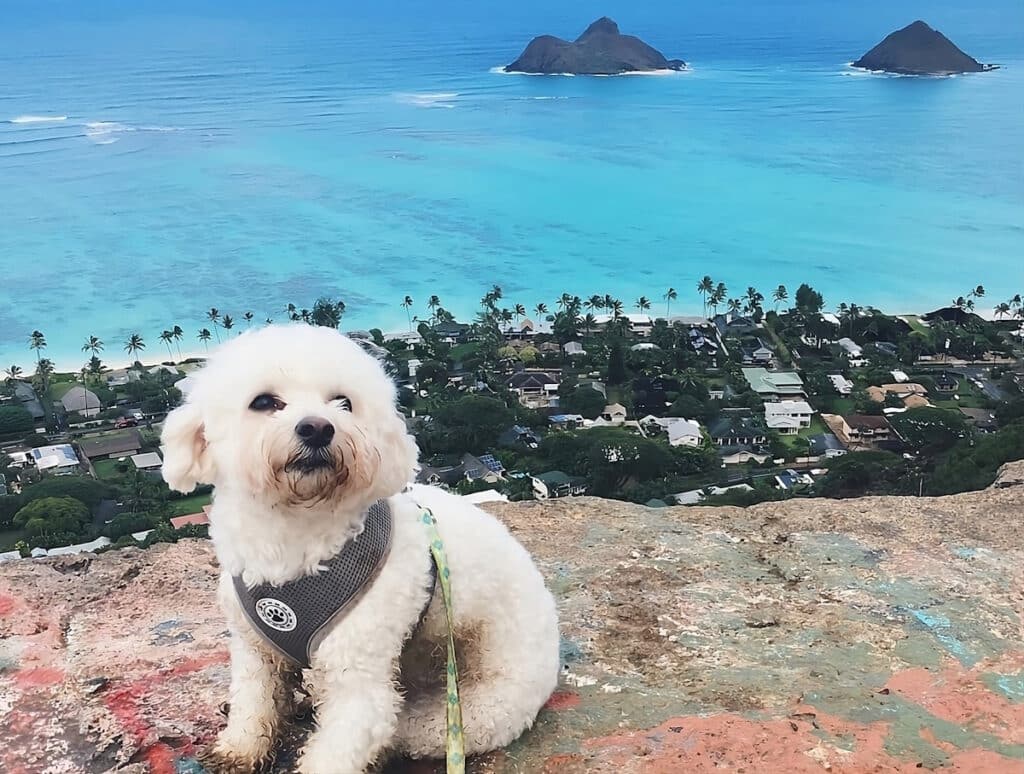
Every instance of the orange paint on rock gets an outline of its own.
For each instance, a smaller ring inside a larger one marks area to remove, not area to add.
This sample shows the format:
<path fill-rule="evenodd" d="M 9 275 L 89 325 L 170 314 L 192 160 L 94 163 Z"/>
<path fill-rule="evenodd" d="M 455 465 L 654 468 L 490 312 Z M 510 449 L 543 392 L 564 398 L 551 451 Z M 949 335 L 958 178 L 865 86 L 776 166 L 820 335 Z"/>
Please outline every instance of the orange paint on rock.
<path fill-rule="evenodd" d="M 580 705 L 581 701 L 579 694 L 572 692 L 564 691 L 560 691 L 552 694 L 546 703 L 544 708 L 554 711 L 560 711 L 577 707 Z"/>
<path fill-rule="evenodd" d="M 14 597 L 4 594 L 0 596 L 0 616 L 10 616 L 17 608 L 17 601 Z"/>
<path fill-rule="evenodd" d="M 884 749 L 890 726 L 885 723 L 859 724 L 822 714 L 809 707 L 798 707 L 789 718 L 755 721 L 733 714 L 673 718 L 653 729 L 587 740 L 581 747 L 592 754 L 589 771 L 619 771 L 625 774 L 672 774 L 683 771 L 694 774 L 719 774 L 722 770 L 785 771 L 789 774 L 817 774 L 826 769 L 836 774 L 862 774 L 866 772 L 886 772 L 890 774 L 919 774 L 918 761 L 894 758 Z M 994 754 L 981 760 L 973 751 L 952 755 L 952 771 L 966 771 L 976 761 L 984 760 L 986 767 L 977 771 L 1020 774 L 1019 763 Z M 822 730 L 834 736 L 855 739 L 848 749 L 830 744 L 819 736 Z"/>
<path fill-rule="evenodd" d="M 1004 697 L 990 690 L 980 679 L 981 666 L 969 672 L 956 663 L 952 663 L 938 673 L 921 668 L 908 669 L 893 675 L 885 685 L 889 690 L 923 707 L 930 713 L 954 724 L 992 735 L 1010 744 L 1024 744 L 1024 705 L 1011 703 Z"/>
<path fill-rule="evenodd" d="M 64 678 L 64 672 L 59 669 L 48 667 L 37 667 L 21 670 L 14 675 L 14 682 L 21 689 L 53 686 L 61 682 Z"/>

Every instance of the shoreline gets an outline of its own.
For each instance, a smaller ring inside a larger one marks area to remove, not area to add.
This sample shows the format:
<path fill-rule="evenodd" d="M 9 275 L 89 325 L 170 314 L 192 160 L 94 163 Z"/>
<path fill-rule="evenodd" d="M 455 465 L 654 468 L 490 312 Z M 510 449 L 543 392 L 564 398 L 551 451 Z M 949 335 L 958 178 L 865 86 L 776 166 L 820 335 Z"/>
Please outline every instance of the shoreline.
<path fill-rule="evenodd" d="M 179 367 L 188 359 L 207 359 L 217 348 L 220 342 L 211 343 L 208 351 L 204 349 L 183 348 L 180 359 L 176 354 L 170 358 L 155 357 L 151 359 L 144 354 L 139 360 L 146 369 L 166 364 L 172 364 Z M 54 373 L 78 373 L 91 356 L 82 352 L 83 361 L 75 366 L 69 356 L 55 353 L 49 358 L 54 364 Z M 106 371 L 118 370 L 132 366 L 134 362 L 122 353 L 108 360 L 101 351 L 100 356 Z M 19 362 L 15 360 L 15 364 L 22 366 L 26 377 L 31 377 L 35 370 L 35 354 L 25 345 L 26 357 Z M 1011 318 L 996 319 L 995 306 L 975 309 L 974 314 L 989 322 L 1005 322 Z M 670 316 L 701 316 L 702 307 L 684 307 L 672 308 Z M 654 320 L 665 317 L 663 302 L 652 298 L 652 310 L 646 313 Z M 889 317 L 911 317 L 920 318 L 925 312 L 891 312 L 883 308 L 874 307 Z M 383 331 L 385 338 L 409 333 L 408 325 L 400 327 L 388 326 L 391 330 Z M 346 326 L 344 318 L 339 330 L 344 333 L 352 331 L 367 331 L 381 326 Z M 457 321 L 470 320 L 475 316 L 471 313 L 467 315 L 456 315 Z M 623 309 L 624 315 L 637 313 L 632 309 Z M 823 309 L 822 314 L 835 313 L 830 309 Z M 8 358 L 3 361 L 4 368 L 10 365 Z M 659 303 L 663 306 L 661 311 L 656 310 Z M 537 316 L 528 312 L 526 318 Z M 239 331 L 239 335 L 250 328 L 244 328 Z M 289 324 L 286 320 L 274 324 Z M 772 311 L 769 303 L 765 311 Z M 261 323 L 251 328 L 264 327 Z M 43 350 L 43 357 L 47 357 L 47 351 Z M 417 329 L 414 323 L 412 330 Z"/>

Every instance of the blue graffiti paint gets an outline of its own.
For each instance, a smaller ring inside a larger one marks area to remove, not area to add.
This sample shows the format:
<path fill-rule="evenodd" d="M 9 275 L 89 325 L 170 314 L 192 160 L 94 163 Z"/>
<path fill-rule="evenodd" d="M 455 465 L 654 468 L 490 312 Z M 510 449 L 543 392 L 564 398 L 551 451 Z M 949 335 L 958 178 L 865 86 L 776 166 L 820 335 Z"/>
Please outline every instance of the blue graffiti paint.
<path fill-rule="evenodd" d="M 953 655 L 965 666 L 973 666 L 978 660 L 968 649 L 952 632 L 952 626 L 950 620 L 943 616 L 931 615 L 926 610 L 910 609 L 909 612 Z"/>
<path fill-rule="evenodd" d="M 1019 675 L 1007 675 L 998 677 L 995 681 L 997 688 L 1012 701 L 1024 703 L 1024 674 Z"/>
<path fill-rule="evenodd" d="M 976 557 L 978 553 L 976 549 L 970 548 L 958 548 L 953 551 L 955 555 L 962 559 L 972 559 Z"/>

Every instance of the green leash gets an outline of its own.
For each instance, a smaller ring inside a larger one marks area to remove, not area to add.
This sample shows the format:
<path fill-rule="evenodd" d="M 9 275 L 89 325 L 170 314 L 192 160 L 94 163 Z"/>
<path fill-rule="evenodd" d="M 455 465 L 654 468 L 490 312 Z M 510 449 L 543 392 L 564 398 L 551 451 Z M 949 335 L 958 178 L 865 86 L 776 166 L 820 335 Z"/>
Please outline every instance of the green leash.
<path fill-rule="evenodd" d="M 454 637 L 454 629 L 450 572 L 442 538 L 438 532 L 436 519 L 429 509 L 424 509 L 421 519 L 427 529 L 431 541 L 430 550 L 437 569 L 437 576 L 440 584 L 447 622 L 446 749 L 446 774 L 465 774 L 465 745 L 462 721 L 462 710 L 459 696 L 458 677 Z"/>

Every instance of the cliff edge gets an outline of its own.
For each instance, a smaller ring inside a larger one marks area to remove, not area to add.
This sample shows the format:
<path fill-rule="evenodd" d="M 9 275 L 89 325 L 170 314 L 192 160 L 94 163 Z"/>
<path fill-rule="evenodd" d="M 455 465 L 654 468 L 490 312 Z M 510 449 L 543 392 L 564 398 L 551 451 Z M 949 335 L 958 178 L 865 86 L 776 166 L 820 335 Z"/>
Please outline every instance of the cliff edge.
<path fill-rule="evenodd" d="M 623 772 L 644 773 L 782 770 L 792 772 L 1024 771 L 1024 463 L 1013 463 L 989 490 L 941 498 L 872 498 L 857 500 L 797 500 L 740 508 L 671 508 L 658 510 L 588 498 L 494 506 L 495 511 L 533 552 L 558 599 L 563 622 L 563 681 L 533 730 L 507 750 L 470 762 L 470 772 Z M 217 567 L 210 544 L 202 540 L 149 549 L 0 564 L 0 770 L 12 774 L 44 772 L 199 772 L 192 756 L 223 724 L 228 681 L 226 632 L 213 598 Z M 302 721 L 278 757 L 277 771 L 289 771 Z M 395 761 L 388 772 L 434 772 L 432 765 Z"/>

